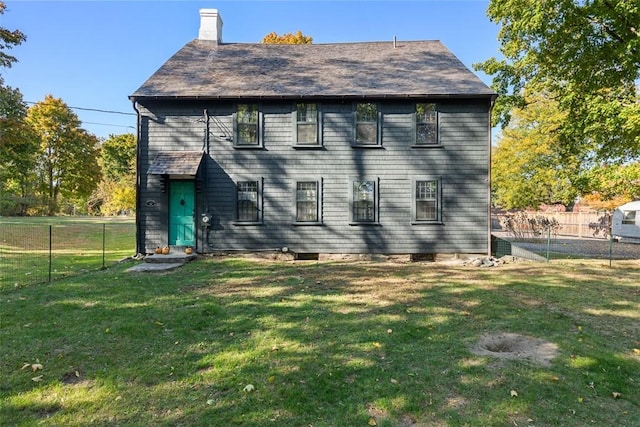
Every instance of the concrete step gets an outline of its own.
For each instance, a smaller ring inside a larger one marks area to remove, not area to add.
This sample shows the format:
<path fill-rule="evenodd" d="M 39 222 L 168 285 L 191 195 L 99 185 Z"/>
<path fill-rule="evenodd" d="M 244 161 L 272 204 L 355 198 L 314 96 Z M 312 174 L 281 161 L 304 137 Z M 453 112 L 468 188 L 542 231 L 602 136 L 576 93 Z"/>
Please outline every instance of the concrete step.
<path fill-rule="evenodd" d="M 160 263 L 164 264 L 185 263 L 196 259 L 197 255 L 194 253 L 190 254 L 186 254 L 183 249 L 176 248 L 172 248 L 169 254 L 156 254 L 148 255 L 144 257 L 144 263 Z"/>
<path fill-rule="evenodd" d="M 183 266 L 186 262 L 174 263 L 151 263 L 141 262 L 132 267 L 127 270 L 127 272 L 159 272 L 172 270 Z"/>

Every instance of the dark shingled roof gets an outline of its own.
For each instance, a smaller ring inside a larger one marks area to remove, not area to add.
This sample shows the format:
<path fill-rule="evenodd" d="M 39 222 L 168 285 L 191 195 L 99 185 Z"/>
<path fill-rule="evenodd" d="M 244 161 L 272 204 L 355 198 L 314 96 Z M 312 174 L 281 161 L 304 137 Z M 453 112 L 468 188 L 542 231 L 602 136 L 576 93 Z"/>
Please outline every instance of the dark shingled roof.
<path fill-rule="evenodd" d="M 215 41 L 194 40 L 188 43 L 172 57 L 137 90 L 131 95 L 131 99 L 156 98 L 196 98 L 213 99 L 252 98 L 352 97 L 467 97 L 490 97 L 496 95 L 439 41 L 398 41 L 395 48 L 392 42 L 374 42 L 327 44 L 291 45 L 227 43 L 218 45 Z"/>
<path fill-rule="evenodd" d="M 193 151 L 168 151 L 164 152 L 158 153 L 152 161 L 147 172 L 148 175 L 162 175 L 166 174 L 173 175 L 196 175 L 203 156 L 203 152 Z"/>

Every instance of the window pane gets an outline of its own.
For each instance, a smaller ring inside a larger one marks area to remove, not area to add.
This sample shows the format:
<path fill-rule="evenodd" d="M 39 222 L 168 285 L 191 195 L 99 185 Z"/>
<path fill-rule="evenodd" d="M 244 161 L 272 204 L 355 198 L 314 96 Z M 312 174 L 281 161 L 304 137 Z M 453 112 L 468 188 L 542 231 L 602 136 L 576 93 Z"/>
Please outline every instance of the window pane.
<path fill-rule="evenodd" d="M 436 220 L 437 218 L 436 205 L 436 201 L 416 201 L 416 220 Z"/>
<path fill-rule="evenodd" d="M 297 142 L 303 144 L 317 144 L 317 129 L 315 123 L 297 123 Z"/>
<path fill-rule="evenodd" d="M 237 115 L 236 115 L 238 135 L 238 144 L 258 144 L 258 106 L 255 104 L 239 104 L 237 108 Z"/>
<path fill-rule="evenodd" d="M 254 181 L 249 182 L 237 182 L 237 199 L 238 221 L 258 221 L 258 183 Z"/>
<path fill-rule="evenodd" d="M 374 103 L 361 103 L 356 105 L 356 122 L 377 122 L 377 105 Z"/>
<path fill-rule="evenodd" d="M 353 221 L 375 221 L 375 181 L 353 181 Z"/>
<path fill-rule="evenodd" d="M 437 182 L 433 179 L 428 181 L 416 181 L 416 189 L 415 200 L 416 220 L 438 220 L 437 209 L 438 204 L 437 199 Z"/>
<path fill-rule="evenodd" d="M 296 142 L 300 144 L 318 144 L 317 127 L 318 113 L 317 108 L 317 104 L 313 103 L 298 103 L 296 106 Z"/>
<path fill-rule="evenodd" d="M 296 192 L 296 221 L 305 222 L 318 222 L 318 212 L 317 205 L 318 199 L 317 182 L 313 181 L 311 182 L 298 182 Z"/>
<path fill-rule="evenodd" d="M 377 143 L 377 124 L 366 124 L 358 123 L 356 126 L 356 142 L 360 144 L 373 144 Z"/>
<path fill-rule="evenodd" d="M 623 217 L 622 224 L 629 224 L 633 225 L 635 224 L 636 216 L 636 211 L 624 211 L 623 213 Z"/>
<path fill-rule="evenodd" d="M 416 104 L 416 144 L 437 144 L 437 113 L 435 108 L 435 104 L 426 104 L 422 103 L 420 104 Z"/>
<path fill-rule="evenodd" d="M 239 138 L 238 144 L 258 144 L 257 133 L 257 124 L 238 124 L 238 140 Z"/>
<path fill-rule="evenodd" d="M 297 122 L 313 122 L 313 123 L 317 122 L 317 104 L 312 104 L 301 103 L 296 105 L 297 113 Z"/>
<path fill-rule="evenodd" d="M 258 106 L 255 104 L 239 104 L 237 108 L 237 115 L 239 123 L 252 123 L 257 124 L 258 120 Z"/>
<path fill-rule="evenodd" d="M 361 144 L 377 144 L 377 121 L 378 117 L 377 112 L 377 105 L 374 103 L 361 103 L 356 105 L 356 143 Z"/>

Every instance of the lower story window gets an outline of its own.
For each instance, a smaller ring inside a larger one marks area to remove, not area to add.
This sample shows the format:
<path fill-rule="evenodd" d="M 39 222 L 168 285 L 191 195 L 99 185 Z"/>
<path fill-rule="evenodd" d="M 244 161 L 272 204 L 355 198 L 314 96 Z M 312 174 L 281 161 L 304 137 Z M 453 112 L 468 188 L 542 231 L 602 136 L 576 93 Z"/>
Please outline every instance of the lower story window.
<path fill-rule="evenodd" d="M 440 209 L 439 182 L 435 179 L 418 179 L 414 181 L 414 196 L 413 219 L 417 222 L 431 222 L 440 220 Z"/>
<path fill-rule="evenodd" d="M 295 218 L 296 222 L 319 222 L 319 188 L 317 181 L 300 181 L 296 183 L 296 209 Z"/>
<path fill-rule="evenodd" d="M 259 188 L 258 181 L 241 181 L 237 183 L 237 220 L 245 222 L 259 222 Z"/>
<path fill-rule="evenodd" d="M 376 181 L 372 180 L 352 180 L 352 221 L 358 223 L 372 223 L 376 221 L 376 202 L 377 198 L 376 189 Z"/>

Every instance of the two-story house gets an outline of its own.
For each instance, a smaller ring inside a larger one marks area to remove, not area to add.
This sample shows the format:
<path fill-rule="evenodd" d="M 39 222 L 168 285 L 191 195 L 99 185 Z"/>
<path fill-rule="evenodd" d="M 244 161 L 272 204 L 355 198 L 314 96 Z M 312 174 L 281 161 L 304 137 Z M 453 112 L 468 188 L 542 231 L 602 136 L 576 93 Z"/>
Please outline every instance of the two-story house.
<path fill-rule="evenodd" d="M 150 254 L 157 245 L 193 246 L 199 253 L 222 251 L 290 251 L 296 254 L 361 254 L 365 253 L 427 255 L 441 253 L 488 253 L 490 249 L 490 115 L 495 94 L 439 41 L 403 41 L 294 45 L 230 43 L 222 42 L 222 21 L 216 9 L 202 9 L 199 38 L 186 44 L 130 96 L 138 115 L 137 251 Z"/>

